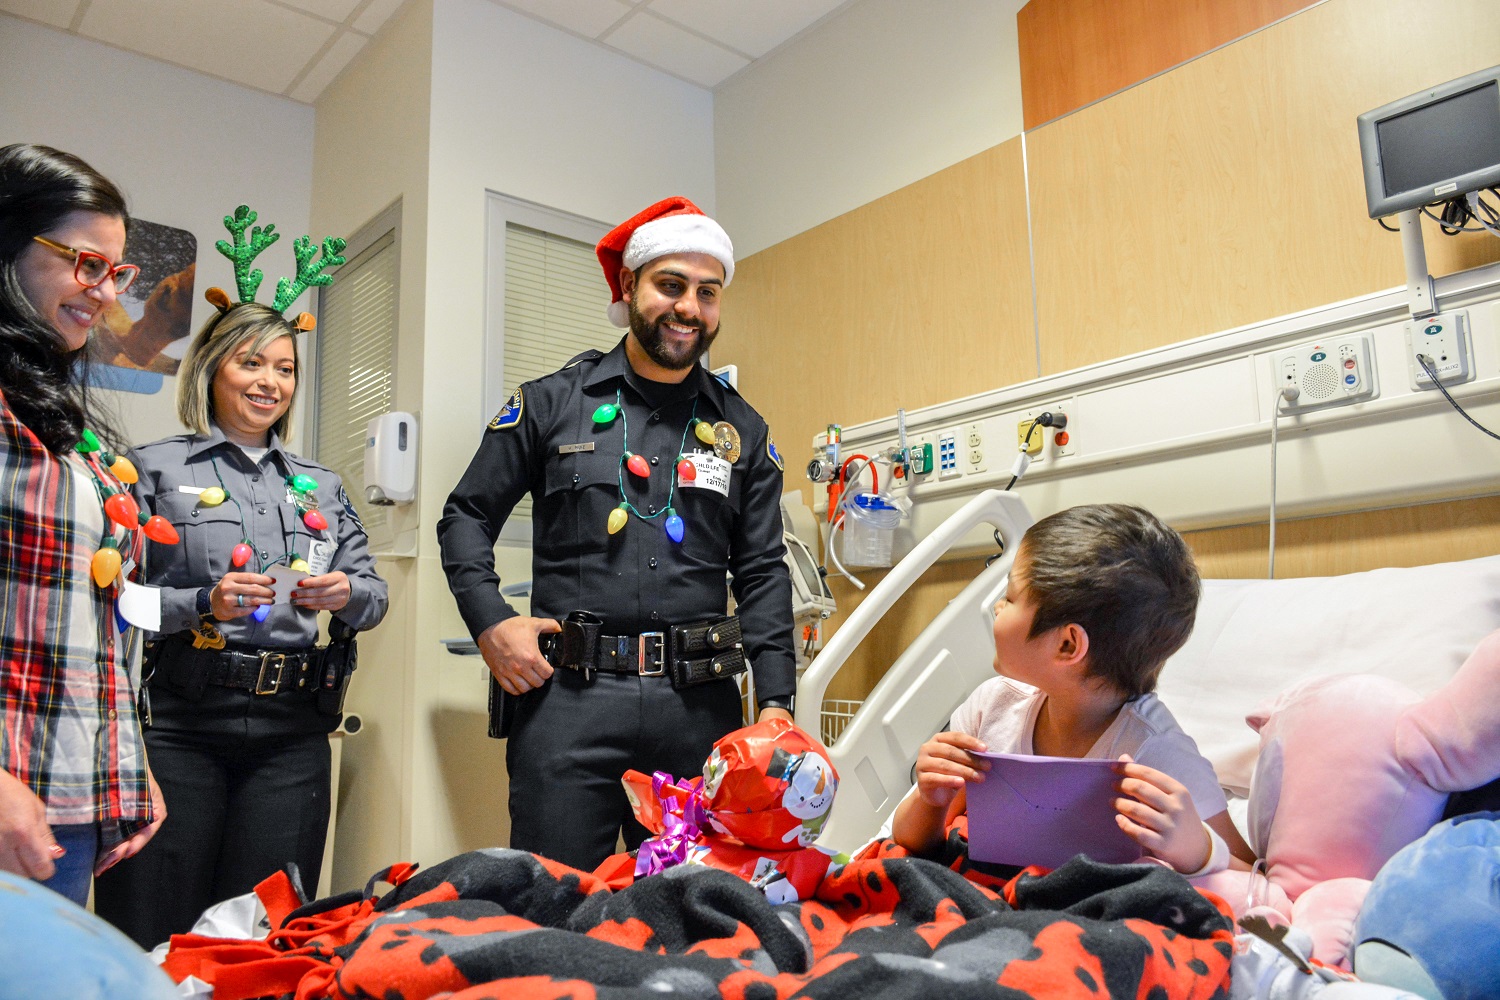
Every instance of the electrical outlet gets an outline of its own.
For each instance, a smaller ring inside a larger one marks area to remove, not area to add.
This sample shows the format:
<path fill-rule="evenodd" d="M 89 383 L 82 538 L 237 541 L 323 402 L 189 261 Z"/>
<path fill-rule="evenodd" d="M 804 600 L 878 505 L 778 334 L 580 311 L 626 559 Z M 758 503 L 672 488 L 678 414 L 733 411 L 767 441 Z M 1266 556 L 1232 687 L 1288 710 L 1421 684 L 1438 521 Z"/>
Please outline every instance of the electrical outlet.
<path fill-rule="evenodd" d="M 1471 355 L 1471 346 L 1466 311 L 1439 313 L 1425 319 L 1408 321 L 1405 325 L 1405 335 L 1407 347 L 1407 361 L 1413 389 L 1419 391 L 1435 388 L 1435 382 L 1416 358 L 1419 354 L 1427 357 L 1438 377 L 1438 381 L 1446 385 L 1468 381 L 1474 377 Z"/>
<path fill-rule="evenodd" d="M 970 472 L 982 472 L 987 471 L 982 423 L 976 422 L 968 425 L 966 429 L 967 457 Z"/>
<path fill-rule="evenodd" d="M 938 479 L 947 479 L 956 477 L 962 474 L 959 465 L 959 452 L 958 448 L 959 434 L 957 430 L 941 431 L 938 436 L 937 459 Z"/>

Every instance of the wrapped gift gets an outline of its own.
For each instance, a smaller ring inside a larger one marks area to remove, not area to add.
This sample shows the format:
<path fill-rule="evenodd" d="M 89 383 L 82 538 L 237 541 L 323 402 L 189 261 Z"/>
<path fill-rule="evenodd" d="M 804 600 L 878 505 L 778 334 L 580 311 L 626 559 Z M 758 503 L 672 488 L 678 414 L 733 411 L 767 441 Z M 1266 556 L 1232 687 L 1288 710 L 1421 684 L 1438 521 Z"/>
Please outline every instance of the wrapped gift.
<path fill-rule="evenodd" d="M 831 809 L 839 778 L 820 743 L 786 719 L 768 719 L 727 735 L 716 743 L 701 775 L 682 782 L 660 771 L 651 777 L 632 770 L 621 779 L 637 819 L 656 835 L 645 841 L 633 859 L 623 854 L 606 860 L 595 873 L 617 886 L 680 864 L 700 864 L 731 871 L 764 891 L 773 902 L 810 898 L 830 867 L 848 859 L 814 844 Z"/>

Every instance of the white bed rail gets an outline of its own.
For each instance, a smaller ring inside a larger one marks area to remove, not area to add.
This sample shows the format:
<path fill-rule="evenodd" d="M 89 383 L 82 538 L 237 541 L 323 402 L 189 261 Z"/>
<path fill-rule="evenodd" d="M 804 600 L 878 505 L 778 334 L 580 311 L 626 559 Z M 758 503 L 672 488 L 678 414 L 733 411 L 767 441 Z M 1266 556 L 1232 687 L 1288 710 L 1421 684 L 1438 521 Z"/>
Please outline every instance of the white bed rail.
<path fill-rule="evenodd" d="M 921 744 L 943 728 L 953 711 L 979 683 L 993 674 L 992 606 L 1003 591 L 1017 545 L 1034 519 L 1016 494 L 990 489 L 975 497 L 928 535 L 881 580 L 814 659 L 798 684 L 796 723 L 809 732 L 818 733 L 821 710 L 829 683 L 879 620 L 926 570 L 980 525 L 990 524 L 1004 540 L 1004 552 L 959 593 L 890 667 L 828 751 L 843 782 L 819 844 L 851 852 L 875 835 L 886 815 L 910 788 L 910 772 Z"/>

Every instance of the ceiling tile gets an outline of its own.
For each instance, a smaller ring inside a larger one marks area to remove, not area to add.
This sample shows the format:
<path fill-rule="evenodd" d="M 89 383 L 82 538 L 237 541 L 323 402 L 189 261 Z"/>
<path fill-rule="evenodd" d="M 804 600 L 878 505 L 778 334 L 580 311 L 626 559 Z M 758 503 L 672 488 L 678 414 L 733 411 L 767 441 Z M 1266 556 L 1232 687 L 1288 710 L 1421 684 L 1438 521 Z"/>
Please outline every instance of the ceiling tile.
<path fill-rule="evenodd" d="M 368 38 L 355 32 L 345 31 L 336 39 L 331 47 L 302 80 L 287 95 L 304 103 L 313 103 L 322 92 L 339 74 L 365 45 Z"/>
<path fill-rule="evenodd" d="M 631 10 L 631 5 L 620 0 L 496 0 L 503 5 L 590 38 L 596 38 L 618 21 Z"/>
<path fill-rule="evenodd" d="M 61 28 L 68 28 L 79 7 L 80 0 L 0 0 L 0 11 L 15 14 L 25 18 Z"/>
<path fill-rule="evenodd" d="M 846 0 L 686 0 L 650 0 L 649 9 L 755 58 L 762 56 L 832 11 L 844 5 Z"/>
<path fill-rule="evenodd" d="M 359 4 L 361 0 L 278 0 L 282 4 L 310 12 L 326 19 L 341 23 L 346 19 Z"/>
<path fill-rule="evenodd" d="M 184 67 L 276 93 L 282 93 L 336 30 L 333 26 L 288 9 L 258 0 L 112 0 L 91 4 L 80 28 L 80 34 Z"/>
<path fill-rule="evenodd" d="M 370 4 L 361 12 L 354 22 L 353 28 L 368 35 L 373 35 L 379 30 L 395 11 L 401 7 L 405 0 L 371 0 Z"/>
<path fill-rule="evenodd" d="M 660 69 L 709 89 L 748 64 L 747 59 L 720 46 L 705 40 L 646 12 L 638 12 L 602 40 L 607 44 Z"/>

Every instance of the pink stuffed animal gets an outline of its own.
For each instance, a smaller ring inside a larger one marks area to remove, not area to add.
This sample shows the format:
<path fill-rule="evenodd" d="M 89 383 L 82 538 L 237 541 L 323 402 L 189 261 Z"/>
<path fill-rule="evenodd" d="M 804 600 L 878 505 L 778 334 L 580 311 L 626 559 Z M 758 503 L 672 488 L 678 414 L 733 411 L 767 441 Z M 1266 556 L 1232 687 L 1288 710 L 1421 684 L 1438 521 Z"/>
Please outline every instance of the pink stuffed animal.
<path fill-rule="evenodd" d="M 1326 964 L 1346 966 L 1355 920 L 1371 879 L 1398 850 L 1424 835 L 1440 818 L 1449 794 L 1474 788 L 1500 776 L 1500 631 L 1486 637 L 1445 686 L 1425 700 L 1400 683 L 1375 675 L 1342 675 L 1317 678 L 1293 686 L 1246 720 L 1260 734 L 1260 750 L 1250 788 L 1249 841 L 1265 864 L 1265 875 L 1228 871 L 1194 880 L 1194 884 L 1222 895 L 1240 916 L 1248 909 L 1268 906 L 1313 936 L 1315 957 Z"/>

